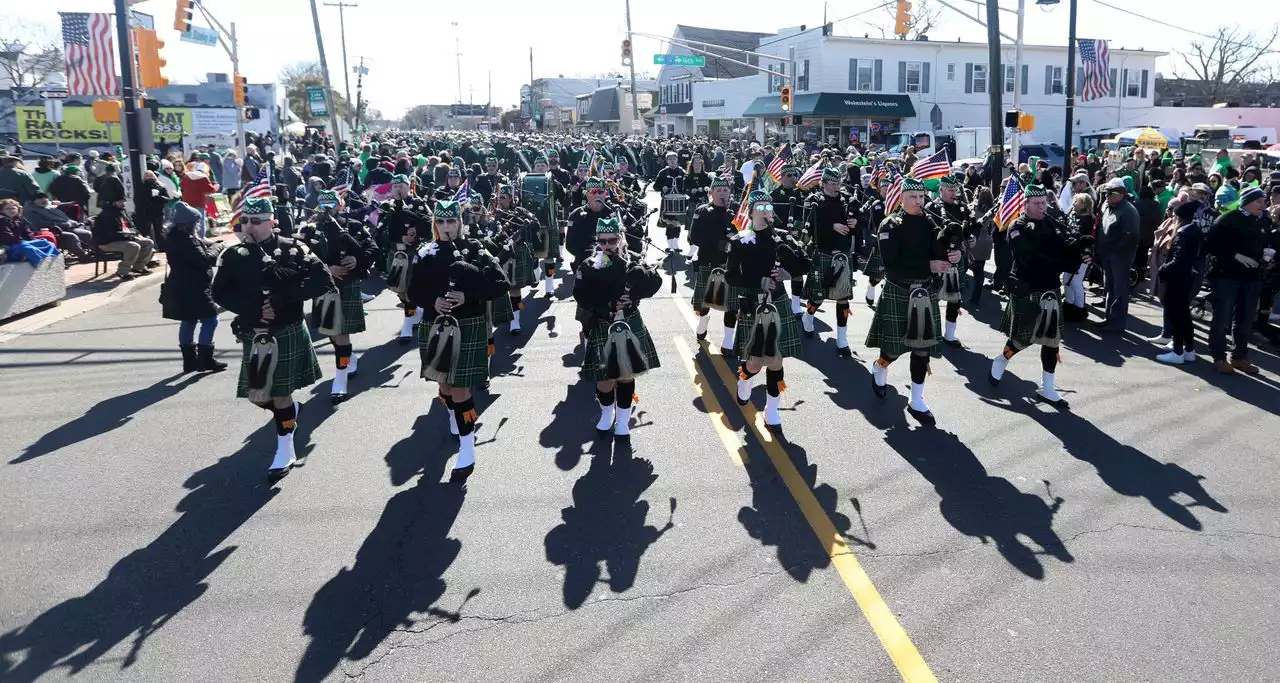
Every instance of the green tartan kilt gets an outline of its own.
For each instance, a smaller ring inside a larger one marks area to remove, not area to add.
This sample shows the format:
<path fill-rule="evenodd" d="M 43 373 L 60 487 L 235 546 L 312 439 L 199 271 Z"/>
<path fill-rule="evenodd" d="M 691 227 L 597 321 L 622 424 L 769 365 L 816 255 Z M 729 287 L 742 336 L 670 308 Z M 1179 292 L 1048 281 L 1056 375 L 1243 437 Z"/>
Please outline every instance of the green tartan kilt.
<path fill-rule="evenodd" d="M 916 287 L 905 288 L 887 280 L 878 301 L 865 345 L 870 348 L 879 348 L 883 354 L 896 357 L 914 351 L 904 343 L 907 330 L 910 292 Z M 941 357 L 941 349 L 936 339 L 941 337 L 941 319 L 937 292 L 932 287 L 925 285 L 930 293 L 930 306 L 936 336 L 934 345 L 929 348 L 930 356 Z"/>
<path fill-rule="evenodd" d="M 277 363 L 270 393 L 271 397 L 286 397 L 297 391 L 322 379 L 322 372 L 306 326 L 303 322 L 299 321 L 276 331 L 275 338 L 278 346 Z M 238 398 L 247 398 L 249 394 L 248 375 L 248 363 L 252 340 L 241 338 L 243 353 L 236 394 Z"/>
<path fill-rule="evenodd" d="M 603 349 L 608 338 L 608 330 L 613 321 L 611 319 L 598 321 L 588 327 L 587 350 L 582 371 L 583 375 L 597 382 L 608 380 L 603 353 Z M 660 362 L 653 342 L 639 311 L 633 308 L 624 319 L 636 338 L 648 364 L 648 371 L 660 368 Z"/>
<path fill-rule="evenodd" d="M 832 264 L 833 260 L 833 254 L 828 252 L 815 252 L 811 262 L 811 269 L 808 273 L 804 283 L 803 294 L 806 301 L 820 302 L 826 300 L 827 293 L 826 288 L 822 286 L 825 279 L 825 274 Z M 851 266 L 856 267 L 858 260 L 856 255 L 850 255 L 849 261 Z"/>
<path fill-rule="evenodd" d="M 1021 349 L 1032 345 L 1034 336 L 1035 324 L 1040 312 L 1040 296 L 1046 292 L 1052 292 L 1058 299 L 1061 307 L 1061 295 L 1060 290 L 1042 290 L 1023 295 L 1012 295 L 1006 303 L 1000 325 L 1000 330 Z"/>
<path fill-rule="evenodd" d="M 865 275 L 871 279 L 884 280 L 885 270 L 882 257 L 877 244 L 873 244 L 871 248 L 865 263 L 862 269 Z"/>
<path fill-rule="evenodd" d="M 779 286 L 774 289 L 771 301 L 778 309 L 781 323 L 780 330 L 779 349 L 783 357 L 800 358 L 802 348 L 797 317 L 791 313 L 790 301 L 783 288 Z M 757 305 L 757 296 L 748 294 L 740 304 L 738 321 L 735 331 L 735 339 L 734 352 L 740 359 L 744 359 L 752 327 L 755 321 L 755 312 Z"/>
<path fill-rule="evenodd" d="M 546 241 L 547 251 L 547 255 L 543 258 L 548 261 L 555 262 L 561 258 L 561 239 L 558 225 L 548 226 Z M 531 251 L 531 257 L 533 256 Z"/>
<path fill-rule="evenodd" d="M 458 361 L 448 377 L 448 386 L 456 388 L 482 388 L 489 377 L 489 364 L 488 347 L 489 333 L 492 328 L 489 324 L 487 314 L 458 319 L 462 342 Z M 418 344 L 420 352 L 425 352 L 427 347 L 427 335 L 434 320 L 428 321 L 425 317 L 423 322 L 414 328 L 414 337 Z"/>
<path fill-rule="evenodd" d="M 514 320 L 514 311 L 509 296 L 504 295 L 487 301 L 487 315 L 491 322 L 490 331 L 494 326 L 505 324 Z"/>
<path fill-rule="evenodd" d="M 522 242 L 514 245 L 514 254 L 511 258 L 514 262 L 512 266 L 512 272 L 508 273 L 511 287 L 520 287 L 531 286 L 535 284 L 535 276 L 534 271 L 536 264 L 532 249 L 529 245 Z"/>
<path fill-rule="evenodd" d="M 701 310 L 704 306 L 703 295 L 706 283 L 710 278 L 713 266 L 709 264 L 700 264 L 697 270 L 691 302 L 694 310 Z M 726 312 L 734 312 L 738 310 L 738 298 L 746 293 L 743 289 L 733 285 L 727 285 L 726 300 Z"/>
<path fill-rule="evenodd" d="M 343 317 L 342 334 L 351 334 L 366 331 L 365 314 L 361 297 L 361 283 L 358 279 L 335 281 L 338 290 L 342 308 Z M 312 304 L 314 313 L 316 305 L 316 299 Z"/>

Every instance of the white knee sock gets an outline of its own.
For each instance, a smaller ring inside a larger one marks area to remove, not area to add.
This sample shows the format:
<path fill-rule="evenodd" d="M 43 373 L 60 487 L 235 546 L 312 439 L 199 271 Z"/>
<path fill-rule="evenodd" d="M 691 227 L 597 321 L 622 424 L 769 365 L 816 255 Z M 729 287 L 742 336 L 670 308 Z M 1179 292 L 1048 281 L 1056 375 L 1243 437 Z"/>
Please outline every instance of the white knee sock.
<path fill-rule="evenodd" d="M 836 344 L 838 348 L 848 348 L 847 333 L 847 326 L 844 327 L 837 327 L 837 335 Z"/>
<path fill-rule="evenodd" d="M 615 435 L 620 436 L 624 436 L 629 435 L 629 421 L 632 409 L 630 408 L 616 408 L 615 412 L 614 431 Z"/>
<path fill-rule="evenodd" d="M 707 333 L 709 325 L 709 314 L 705 315 L 701 315 L 697 317 L 696 330 L 697 334 L 702 335 Z"/>
<path fill-rule="evenodd" d="M 735 348 L 734 347 L 735 328 L 727 327 L 724 331 L 724 339 L 722 344 L 722 348 L 729 349 Z"/>
<path fill-rule="evenodd" d="M 459 469 L 474 465 L 475 461 L 475 433 L 473 432 L 460 438 L 460 447 L 459 454 L 454 469 Z"/>
<path fill-rule="evenodd" d="M 781 420 L 779 410 L 780 396 L 776 396 L 768 395 L 766 402 L 764 420 L 767 425 L 777 426 L 781 424 Z"/>

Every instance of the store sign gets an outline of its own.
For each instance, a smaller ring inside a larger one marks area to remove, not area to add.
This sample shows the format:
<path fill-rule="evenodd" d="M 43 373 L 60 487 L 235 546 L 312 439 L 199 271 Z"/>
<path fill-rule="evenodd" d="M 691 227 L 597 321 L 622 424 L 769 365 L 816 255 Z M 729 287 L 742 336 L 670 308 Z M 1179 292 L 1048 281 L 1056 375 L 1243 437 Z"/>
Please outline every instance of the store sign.
<path fill-rule="evenodd" d="M 722 99 L 718 100 L 706 100 L 702 101 L 701 106 L 704 108 L 721 107 L 725 107 L 725 100 Z"/>
<path fill-rule="evenodd" d="M 897 109 L 901 103 L 881 100 L 874 100 L 844 99 L 843 102 L 846 106 L 853 107 L 870 107 L 888 109 Z"/>
<path fill-rule="evenodd" d="M 310 115 L 313 117 L 323 117 L 328 115 L 327 104 L 323 87 L 313 86 L 307 86 L 306 90 L 307 100 L 309 104 Z"/>
<path fill-rule="evenodd" d="M 107 126 L 96 121 L 89 106 L 64 106 L 62 114 L 63 119 L 60 124 L 49 119 L 45 106 L 15 106 L 19 142 L 25 143 L 41 143 L 60 142 L 70 144 L 101 144 L 121 142 L 120 125 Z M 182 134 L 191 130 L 191 109 L 160 107 L 153 120 L 154 139 L 158 142 L 180 142 Z"/>

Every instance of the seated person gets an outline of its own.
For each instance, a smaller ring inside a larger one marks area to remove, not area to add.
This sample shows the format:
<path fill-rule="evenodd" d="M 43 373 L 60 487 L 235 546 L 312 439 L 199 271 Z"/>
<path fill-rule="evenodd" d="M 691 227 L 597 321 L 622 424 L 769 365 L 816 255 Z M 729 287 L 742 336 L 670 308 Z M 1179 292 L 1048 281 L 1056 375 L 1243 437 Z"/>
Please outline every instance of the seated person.
<path fill-rule="evenodd" d="M 84 245 L 93 246 L 92 233 L 88 228 L 78 223 L 56 206 L 44 192 L 40 192 L 23 207 L 23 214 L 29 225 L 36 230 L 47 229 L 55 235 L 57 247 L 62 250 L 73 254 L 82 260 L 87 260 L 90 256 Z"/>
<path fill-rule="evenodd" d="M 102 212 L 95 219 L 93 230 L 93 238 L 102 252 L 121 254 L 121 261 L 116 273 L 122 281 L 134 279 L 135 274 L 147 274 L 151 272 L 148 267 L 157 263 L 149 261 L 154 249 L 153 241 L 141 236 L 134 227 L 125 210 L 125 201 L 122 197 L 105 206 Z"/>

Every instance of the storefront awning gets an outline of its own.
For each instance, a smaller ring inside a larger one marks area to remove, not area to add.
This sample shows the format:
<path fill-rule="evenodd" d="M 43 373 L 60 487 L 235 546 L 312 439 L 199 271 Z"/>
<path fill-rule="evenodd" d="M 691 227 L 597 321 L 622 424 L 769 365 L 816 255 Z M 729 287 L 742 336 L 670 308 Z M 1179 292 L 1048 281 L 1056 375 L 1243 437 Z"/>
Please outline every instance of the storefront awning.
<path fill-rule="evenodd" d="M 807 116 L 820 116 L 843 117 L 852 116 L 872 118 L 909 118 L 917 115 L 909 96 L 898 94 L 844 93 L 818 93 L 814 94 L 801 94 L 794 96 L 791 114 Z M 780 117 L 784 115 L 780 108 L 780 97 L 776 94 L 756 98 L 744 113 L 744 117 Z"/>
<path fill-rule="evenodd" d="M 661 113 L 664 109 L 666 115 L 689 115 L 692 110 L 692 102 L 686 102 L 682 103 L 671 103 L 659 106 L 658 109 Z"/>

